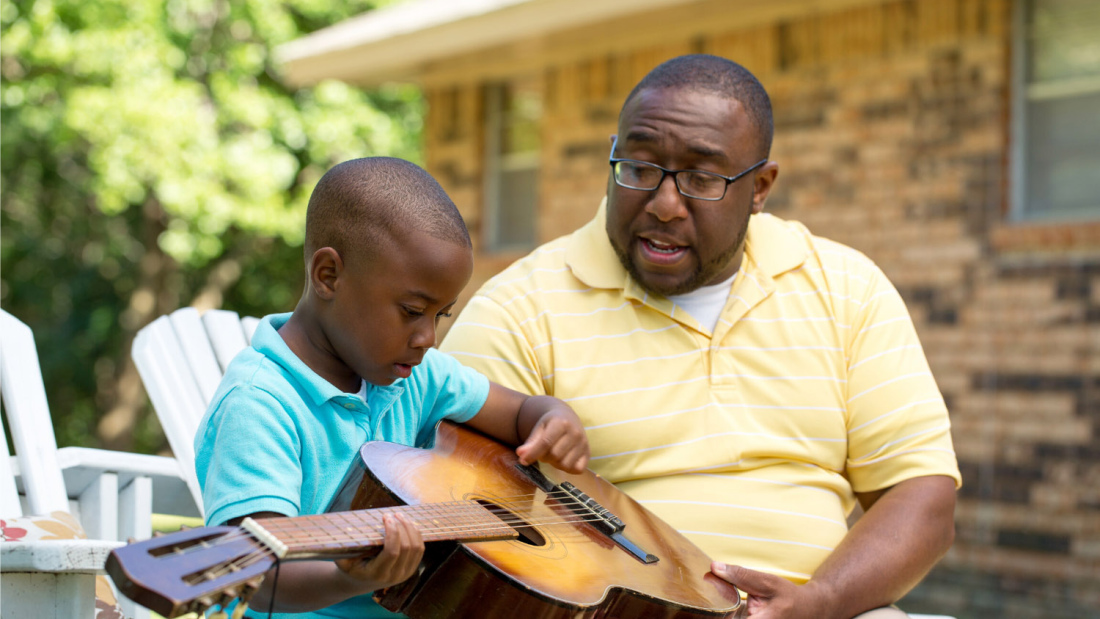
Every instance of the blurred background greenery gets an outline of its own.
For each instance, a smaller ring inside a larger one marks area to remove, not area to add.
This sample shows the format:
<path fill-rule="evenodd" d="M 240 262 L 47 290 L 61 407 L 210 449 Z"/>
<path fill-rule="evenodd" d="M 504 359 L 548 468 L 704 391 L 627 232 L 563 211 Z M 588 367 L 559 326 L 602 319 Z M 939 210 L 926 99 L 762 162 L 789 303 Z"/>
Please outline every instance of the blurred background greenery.
<path fill-rule="evenodd" d="M 385 154 L 420 162 L 423 100 L 415 86 L 395 87 L 367 92 L 334 81 L 295 91 L 281 84 L 271 53 L 276 45 L 394 0 L 0 0 L 0 306 L 31 326 L 35 334 L 59 444 L 90 446 L 154 453 L 167 447 L 129 356 L 133 335 L 150 320 L 184 305 L 231 308 L 249 316 L 291 310 L 300 293 L 303 274 L 301 248 L 305 206 L 314 184 L 329 167 L 348 158 Z"/>

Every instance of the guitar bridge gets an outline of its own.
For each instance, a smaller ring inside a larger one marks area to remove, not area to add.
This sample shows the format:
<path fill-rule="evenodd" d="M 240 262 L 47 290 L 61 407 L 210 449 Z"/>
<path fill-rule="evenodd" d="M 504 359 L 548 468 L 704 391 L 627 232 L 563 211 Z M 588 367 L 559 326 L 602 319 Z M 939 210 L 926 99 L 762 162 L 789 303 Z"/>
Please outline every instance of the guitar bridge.
<path fill-rule="evenodd" d="M 657 563 L 659 558 L 643 550 L 622 533 L 626 526 L 622 520 L 591 497 L 568 481 L 555 485 L 542 473 L 536 465 L 525 465 L 515 464 L 516 468 L 522 472 L 537 486 L 550 496 L 554 496 L 558 492 L 564 492 L 573 499 L 566 502 L 567 506 L 575 512 L 586 517 L 586 521 L 633 557 L 645 564 Z"/>

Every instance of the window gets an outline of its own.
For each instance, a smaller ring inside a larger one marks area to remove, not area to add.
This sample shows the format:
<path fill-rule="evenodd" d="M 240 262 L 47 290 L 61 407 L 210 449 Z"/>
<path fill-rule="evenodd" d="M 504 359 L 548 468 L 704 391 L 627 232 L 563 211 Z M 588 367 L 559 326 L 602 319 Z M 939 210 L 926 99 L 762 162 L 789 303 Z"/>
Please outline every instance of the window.
<path fill-rule="evenodd" d="M 526 250 L 534 246 L 537 237 L 536 233 L 540 139 L 539 130 L 542 112 L 542 94 L 538 80 L 532 78 L 487 86 L 486 92 L 486 169 L 485 190 L 486 202 L 484 238 L 489 251 Z"/>
<path fill-rule="evenodd" d="M 1100 218 L 1100 3 L 1093 0 L 1017 0 L 1015 20 L 1012 177 L 1012 218 L 1019 221 L 1053 222 Z"/>

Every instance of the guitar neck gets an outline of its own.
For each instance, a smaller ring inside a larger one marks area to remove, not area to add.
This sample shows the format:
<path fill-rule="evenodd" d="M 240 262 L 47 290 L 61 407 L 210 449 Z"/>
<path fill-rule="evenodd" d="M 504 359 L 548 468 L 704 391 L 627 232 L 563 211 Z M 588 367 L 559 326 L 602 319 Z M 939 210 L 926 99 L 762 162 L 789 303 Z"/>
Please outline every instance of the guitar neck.
<path fill-rule="evenodd" d="M 515 538 L 518 534 L 515 529 L 487 508 L 474 501 L 455 501 L 451 502 L 401 506 L 283 518 L 267 518 L 257 521 L 249 519 L 241 525 L 282 559 L 333 558 L 358 555 L 383 545 L 385 534 L 384 517 L 389 514 L 402 513 L 417 526 L 425 542 L 446 541 L 468 542 L 497 540 Z"/>

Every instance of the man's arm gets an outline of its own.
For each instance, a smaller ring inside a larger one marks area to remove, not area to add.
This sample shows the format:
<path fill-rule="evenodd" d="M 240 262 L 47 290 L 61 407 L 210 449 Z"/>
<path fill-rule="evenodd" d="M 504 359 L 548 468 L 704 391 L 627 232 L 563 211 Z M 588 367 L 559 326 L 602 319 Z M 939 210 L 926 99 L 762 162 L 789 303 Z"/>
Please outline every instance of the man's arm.
<path fill-rule="evenodd" d="M 805 585 L 796 585 L 780 577 L 735 566 L 713 565 L 714 572 L 748 593 L 749 617 L 754 619 L 825 618 L 848 619 L 864 611 L 894 603 L 917 584 L 947 551 L 954 539 L 955 481 L 947 476 L 930 476 L 909 479 L 885 490 L 857 495 L 866 512 Z"/>

